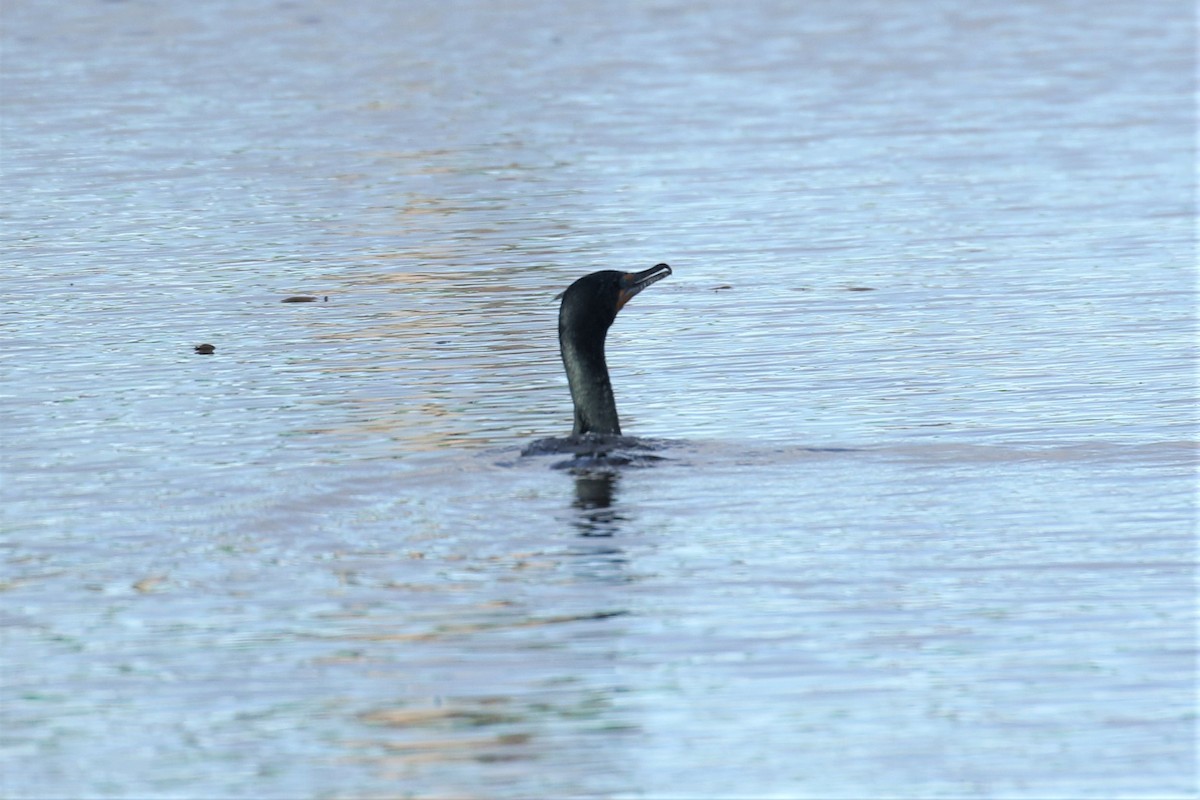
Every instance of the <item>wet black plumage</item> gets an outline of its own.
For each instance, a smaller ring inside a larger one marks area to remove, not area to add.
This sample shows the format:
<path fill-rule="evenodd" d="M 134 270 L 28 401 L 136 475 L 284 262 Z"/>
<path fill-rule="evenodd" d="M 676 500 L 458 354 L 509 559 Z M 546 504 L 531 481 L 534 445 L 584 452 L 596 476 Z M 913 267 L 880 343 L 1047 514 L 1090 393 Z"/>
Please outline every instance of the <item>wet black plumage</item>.
<path fill-rule="evenodd" d="M 648 286 L 670 275 L 672 270 L 667 264 L 661 263 L 645 271 L 633 273 L 610 270 L 593 273 L 576 280 L 563 294 L 559 315 L 559 334 L 560 348 L 574 406 L 573 437 L 586 434 L 621 435 L 620 425 L 605 356 L 605 342 L 608 330 L 622 307 L 634 296 Z"/>

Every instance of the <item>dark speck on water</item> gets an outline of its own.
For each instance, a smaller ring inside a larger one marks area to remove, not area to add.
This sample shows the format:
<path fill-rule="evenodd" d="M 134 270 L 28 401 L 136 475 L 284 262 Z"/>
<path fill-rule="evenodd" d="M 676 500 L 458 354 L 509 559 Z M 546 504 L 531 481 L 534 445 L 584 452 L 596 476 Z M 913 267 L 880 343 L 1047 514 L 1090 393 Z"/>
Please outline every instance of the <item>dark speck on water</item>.
<path fill-rule="evenodd" d="M 206 343 L 204 344 L 195 345 L 194 349 L 197 354 L 202 354 L 206 355 L 215 353 L 215 346 L 211 344 Z"/>
<path fill-rule="evenodd" d="M 315 296 L 290 296 L 281 300 L 280 302 L 287 303 L 308 303 L 315 302 L 319 299 Z"/>

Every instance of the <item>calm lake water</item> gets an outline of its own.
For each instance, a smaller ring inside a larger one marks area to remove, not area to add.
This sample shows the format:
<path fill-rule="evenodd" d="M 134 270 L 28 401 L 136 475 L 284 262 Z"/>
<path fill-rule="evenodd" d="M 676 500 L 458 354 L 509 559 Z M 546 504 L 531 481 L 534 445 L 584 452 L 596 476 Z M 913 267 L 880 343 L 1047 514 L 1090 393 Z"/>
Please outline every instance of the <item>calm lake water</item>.
<path fill-rule="evenodd" d="M 2 506 L 0 794 L 10 798 L 1155 798 L 1196 796 L 1196 493 L 1195 6 L 1182 2 L 539 2 L 8 2 L 2 32 L 3 301 L 0 359 Z M 557 350 L 555 294 L 592 269 L 644 269 L 665 260 L 675 271 L 625 309 L 609 336 L 609 358 L 625 433 L 667 440 L 657 466 L 581 475 L 519 452 L 530 440 L 569 432 L 572 412 Z"/>

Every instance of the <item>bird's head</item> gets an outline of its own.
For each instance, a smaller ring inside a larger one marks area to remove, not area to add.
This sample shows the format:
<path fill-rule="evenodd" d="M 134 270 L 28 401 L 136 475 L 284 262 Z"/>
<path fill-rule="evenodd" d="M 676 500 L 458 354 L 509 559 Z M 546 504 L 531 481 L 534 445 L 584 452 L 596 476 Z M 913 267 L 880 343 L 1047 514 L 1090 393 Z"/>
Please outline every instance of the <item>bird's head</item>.
<path fill-rule="evenodd" d="M 666 263 L 660 263 L 649 269 L 637 273 L 612 270 L 595 272 L 580 278 L 561 294 L 560 328 L 575 330 L 582 332 L 605 332 L 611 325 L 617 314 L 626 303 L 648 286 L 672 274 L 671 268 Z"/>

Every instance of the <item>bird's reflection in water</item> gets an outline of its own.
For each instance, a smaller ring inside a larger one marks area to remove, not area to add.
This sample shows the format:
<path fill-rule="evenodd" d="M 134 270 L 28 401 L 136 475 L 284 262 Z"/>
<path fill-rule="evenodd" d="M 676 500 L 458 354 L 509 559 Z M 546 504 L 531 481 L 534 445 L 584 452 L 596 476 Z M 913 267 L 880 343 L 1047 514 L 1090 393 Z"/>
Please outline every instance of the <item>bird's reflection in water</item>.
<path fill-rule="evenodd" d="M 586 544 L 581 542 L 571 549 L 576 558 L 575 565 L 579 575 L 593 581 L 608 583 L 624 583 L 631 579 L 628 573 L 628 558 L 624 550 L 611 541 L 628 521 L 616 501 L 619 474 L 613 472 L 575 474 L 575 498 L 571 505 L 576 512 L 573 523 L 579 535 L 587 540 Z"/>
<path fill-rule="evenodd" d="M 574 524 L 580 530 L 580 535 L 588 537 L 611 537 L 619 531 L 620 526 L 624 519 L 614 506 L 614 500 L 620 475 L 612 472 L 579 474 L 575 476 L 575 499 L 572 506 L 579 511 Z"/>

